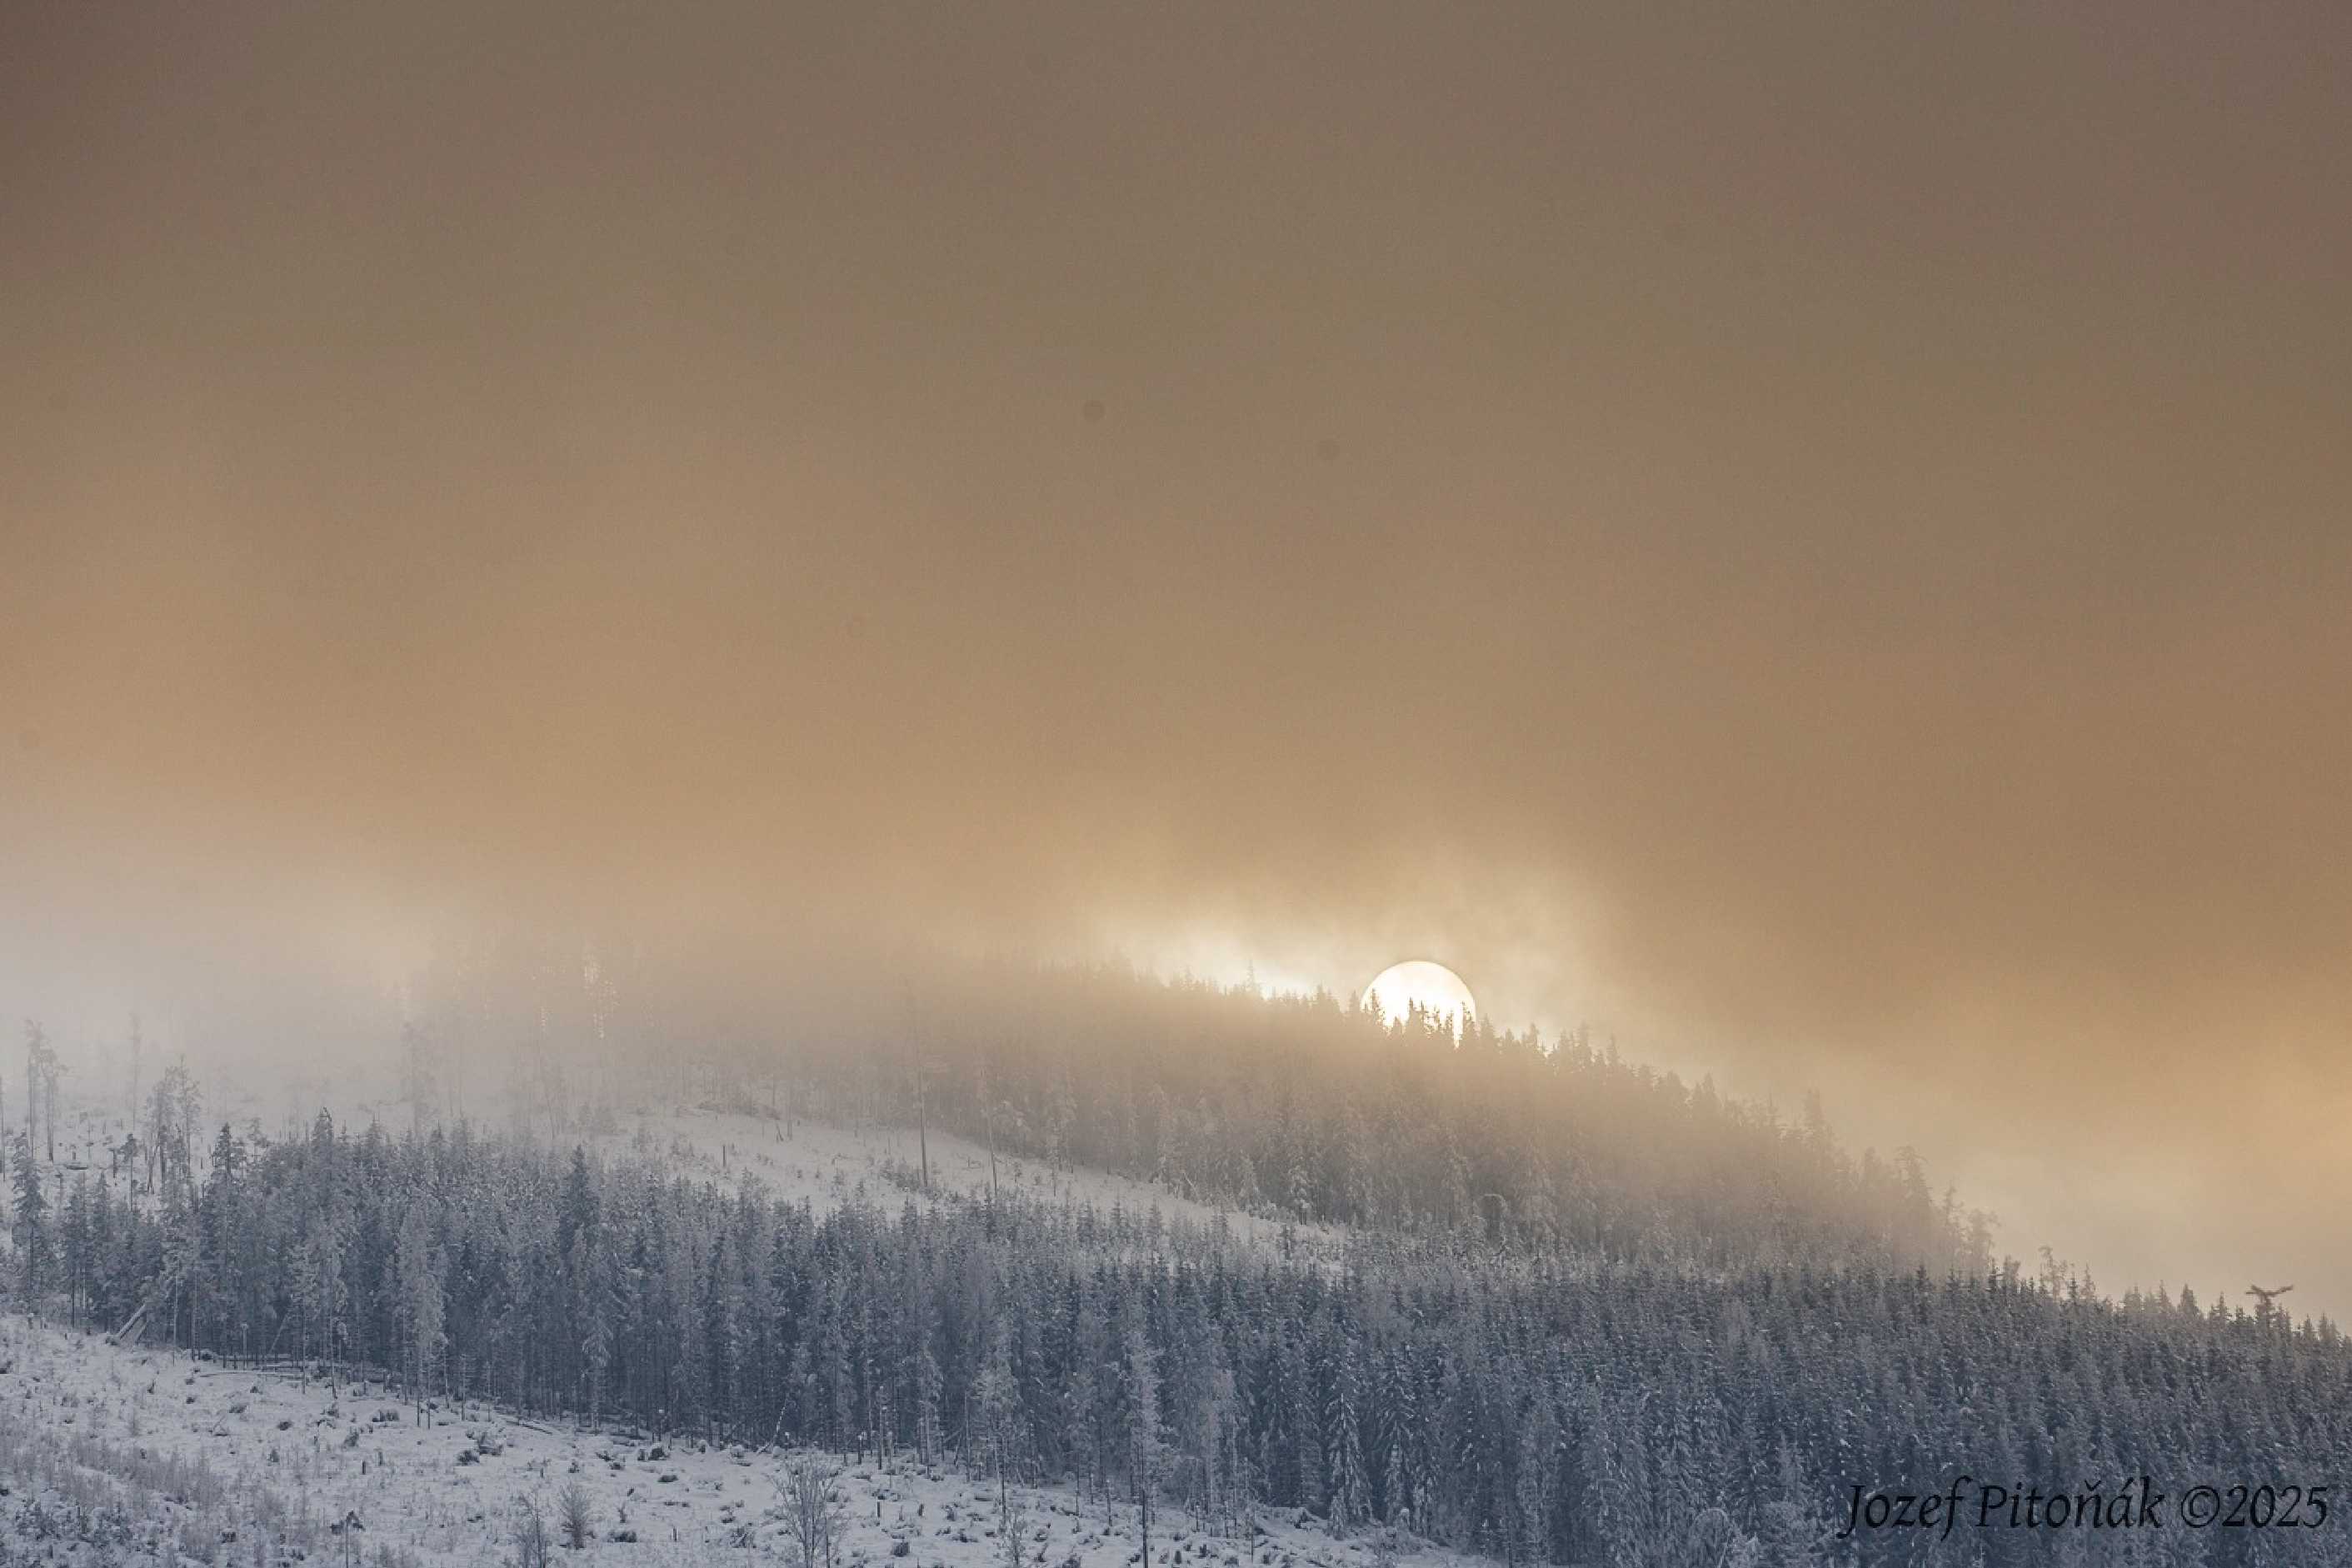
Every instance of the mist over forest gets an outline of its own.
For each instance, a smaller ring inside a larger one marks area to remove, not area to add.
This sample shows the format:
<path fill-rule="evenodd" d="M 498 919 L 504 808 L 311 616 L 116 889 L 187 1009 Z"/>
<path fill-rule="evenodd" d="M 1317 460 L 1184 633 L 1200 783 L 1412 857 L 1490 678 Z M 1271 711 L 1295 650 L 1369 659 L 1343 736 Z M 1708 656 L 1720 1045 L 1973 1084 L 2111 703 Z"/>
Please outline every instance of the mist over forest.
<path fill-rule="evenodd" d="M 1792 1563 L 1948 1560 L 1838 1531 L 1843 1474 L 1910 1475 L 1924 1450 L 1987 1476 L 2150 1474 L 2352 1459 L 2352 1348 L 2331 1321 L 2167 1290 L 2109 1296 L 2045 1251 L 2037 1268 L 1996 1254 L 1989 1217 L 1934 1186 L 1914 1151 L 1851 1152 L 1811 1104 L 1791 1116 L 1624 1059 L 1612 1045 L 1381 1013 L 1349 997 L 1268 994 L 1109 965 L 1048 967 L 1001 959 L 768 976 L 769 992 L 721 991 L 710 972 L 570 941 L 513 939 L 445 954 L 401 998 L 409 1016 L 373 1057 L 340 1057 L 308 1114 L 247 1092 L 126 1035 L 119 1058 L 84 1048 L 62 1125 L 47 1038 L 28 1035 L 30 1100 L 16 1145 L 10 1281 L 22 1305 L 231 1367 L 295 1367 L 428 1411 L 440 1402 L 636 1434 L 635 1443 L 831 1452 L 836 1465 L 993 1476 L 999 1487 L 1054 1485 L 1139 1533 L 1251 1541 L 1268 1510 L 1351 1550 L 1442 1549 L 1510 1561 Z M 887 1153 L 813 1186 L 793 1159 L 846 1130 L 896 1131 Z M 1971 1543 L 1973 1563 L 2044 1561 L 2032 1534 Z M 2237 1563 L 2191 1547 L 2097 1561 Z"/>
<path fill-rule="evenodd" d="M 2351 1563 L 2352 1357 L 2338 1326 L 2352 1301 L 2352 8 L 2335 2 L 1704 7 L 1292 1 L 1272 5 L 403 0 L 365 6 L 8 0 L 0 46 L 0 1568 L 786 1564 L 788 1568 L 1707 1568 Z"/>

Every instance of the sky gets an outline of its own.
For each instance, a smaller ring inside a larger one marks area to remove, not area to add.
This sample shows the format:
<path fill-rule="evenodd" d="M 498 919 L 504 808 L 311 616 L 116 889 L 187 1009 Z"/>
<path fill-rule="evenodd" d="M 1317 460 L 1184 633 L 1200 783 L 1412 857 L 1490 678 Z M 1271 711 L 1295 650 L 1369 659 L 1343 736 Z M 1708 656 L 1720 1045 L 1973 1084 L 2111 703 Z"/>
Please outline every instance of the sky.
<path fill-rule="evenodd" d="M 755 942 L 833 928 L 1354 988 L 1401 956 L 1452 963 L 1495 1023 L 1588 1024 L 1650 1059 L 1790 1105 L 1816 1087 L 1851 1142 L 1916 1146 L 2026 1255 L 2046 1239 L 2106 1285 L 2300 1283 L 2299 1304 L 2351 1310 L 2352 1005 L 2352 12 L 2337 5 L 77 5 L 32 0 L 0 18 L 0 987 L 8 1011 L 286 972 L 396 974 L 441 921 L 541 910 Z"/>

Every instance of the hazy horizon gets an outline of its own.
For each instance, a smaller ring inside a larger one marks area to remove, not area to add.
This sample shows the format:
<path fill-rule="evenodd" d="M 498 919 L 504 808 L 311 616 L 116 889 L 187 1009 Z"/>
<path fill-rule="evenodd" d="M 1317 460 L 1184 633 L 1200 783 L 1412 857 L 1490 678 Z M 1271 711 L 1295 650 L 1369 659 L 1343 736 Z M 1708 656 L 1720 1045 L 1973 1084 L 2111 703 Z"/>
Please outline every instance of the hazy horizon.
<path fill-rule="evenodd" d="M 100 1024 L 151 998 L 304 1028 L 424 962 L 438 931 L 537 923 L 789 953 L 831 933 L 1351 990 L 1406 956 L 1452 964 L 1496 1025 L 1613 1033 L 1630 1055 L 1792 1108 L 1816 1088 L 1850 1145 L 1914 1146 L 2027 1258 L 2045 1240 L 2106 1287 L 2296 1281 L 2299 1312 L 2352 1303 L 2345 1054 L 2352 1035 L 2352 212 L 2340 198 L 2352 16 L 2339 7 L 1578 12 L 1498 4 L 1437 28 L 1414 7 L 1142 10 L 549 6 L 311 10 L 238 2 L 194 10 L 23 5 L 0 16 L 0 422 L 16 438 L 0 475 L 0 1012 Z"/>

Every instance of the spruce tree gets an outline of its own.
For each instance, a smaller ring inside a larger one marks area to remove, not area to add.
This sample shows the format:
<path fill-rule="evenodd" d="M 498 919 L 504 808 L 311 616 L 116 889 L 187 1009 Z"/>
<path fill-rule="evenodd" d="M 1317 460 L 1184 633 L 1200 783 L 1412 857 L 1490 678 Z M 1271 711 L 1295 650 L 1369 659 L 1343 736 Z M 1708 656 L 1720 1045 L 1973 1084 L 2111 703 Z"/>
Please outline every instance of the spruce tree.
<path fill-rule="evenodd" d="M 41 1171 L 35 1159 L 29 1131 L 16 1136 L 14 1166 L 15 1192 L 15 1244 L 18 1257 L 20 1290 L 28 1309 L 35 1305 L 49 1280 L 50 1243 L 47 1200 L 41 1190 Z"/>
<path fill-rule="evenodd" d="M 1131 1313 L 1124 1355 L 1129 1413 L 1126 1448 L 1133 1494 L 1138 1508 L 1142 1564 L 1150 1568 L 1150 1514 L 1159 1487 L 1165 1447 L 1157 1353 L 1144 1328 L 1139 1311 Z"/>

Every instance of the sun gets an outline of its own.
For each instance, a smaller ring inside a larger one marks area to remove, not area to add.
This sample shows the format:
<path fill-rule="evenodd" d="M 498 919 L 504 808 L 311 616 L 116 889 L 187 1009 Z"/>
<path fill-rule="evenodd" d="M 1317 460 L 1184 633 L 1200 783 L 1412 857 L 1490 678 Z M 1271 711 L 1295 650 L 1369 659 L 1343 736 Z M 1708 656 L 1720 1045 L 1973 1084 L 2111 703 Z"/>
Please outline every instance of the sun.
<path fill-rule="evenodd" d="M 1430 1014 L 1458 1037 L 1464 1022 L 1476 1016 L 1476 1005 L 1471 990 L 1454 970 L 1434 961 L 1416 959 L 1394 963 L 1378 974 L 1363 991 L 1361 1005 L 1377 1007 L 1384 1026 L 1405 1016 L 1414 1005 Z"/>

